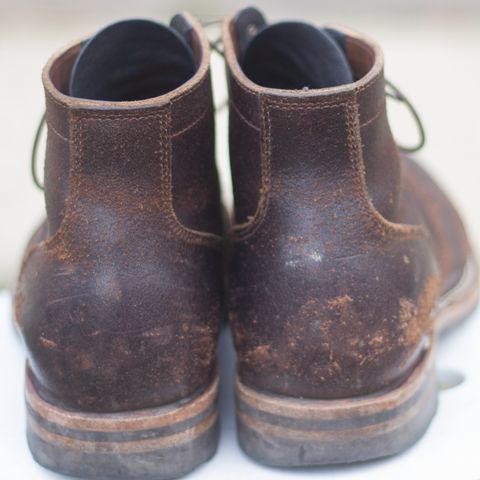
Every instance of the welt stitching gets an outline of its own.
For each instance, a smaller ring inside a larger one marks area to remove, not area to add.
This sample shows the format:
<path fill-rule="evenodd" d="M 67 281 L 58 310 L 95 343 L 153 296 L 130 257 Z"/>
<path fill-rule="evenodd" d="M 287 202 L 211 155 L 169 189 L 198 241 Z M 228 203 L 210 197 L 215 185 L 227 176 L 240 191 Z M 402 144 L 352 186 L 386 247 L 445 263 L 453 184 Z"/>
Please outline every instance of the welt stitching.
<path fill-rule="evenodd" d="M 360 128 L 367 126 L 376 120 L 383 114 L 384 110 L 383 108 L 377 112 L 369 119 L 365 121 L 366 122 L 360 124 Z"/>
<path fill-rule="evenodd" d="M 168 126 L 166 120 L 166 115 L 162 115 L 159 120 L 160 128 L 160 134 L 159 138 L 161 155 L 160 156 L 160 199 L 159 208 L 165 215 L 168 222 L 170 219 L 172 198 L 171 175 L 170 171 L 171 169 L 169 158 L 170 158 L 170 151 L 171 145 L 168 139 Z"/>
<path fill-rule="evenodd" d="M 251 220 L 244 223 L 236 225 L 234 228 L 237 240 L 245 240 L 252 236 L 263 222 L 266 216 L 269 202 L 269 194 L 271 186 L 271 150 L 272 146 L 271 123 L 271 114 L 272 106 L 279 110 L 295 110 L 300 107 L 304 107 L 304 103 L 289 102 L 285 103 L 274 101 L 264 101 L 262 107 L 262 122 L 264 134 L 262 140 L 261 177 L 261 188 L 257 208 L 254 215 Z M 315 109 L 332 108 L 346 105 L 343 103 L 326 103 L 324 104 L 309 105 L 310 109 Z"/>
<path fill-rule="evenodd" d="M 257 220 L 253 219 L 252 223 L 252 227 L 258 228 L 263 222 L 265 220 L 269 202 L 269 196 L 271 185 L 271 162 L 272 140 L 271 115 L 271 108 L 267 104 L 265 115 L 262 115 L 262 120 L 266 123 L 265 127 L 266 131 L 265 142 L 262 142 L 265 154 L 262 156 L 261 169 L 262 179 L 261 184 L 261 188 L 259 202 L 259 215 Z M 253 229 L 250 233 L 253 234 Z"/>
<path fill-rule="evenodd" d="M 369 203 L 369 197 L 367 187 L 365 181 L 365 169 L 364 162 L 359 162 L 358 158 L 364 158 L 360 147 L 361 141 L 357 127 L 358 119 L 358 112 L 353 103 L 345 107 L 345 111 L 347 119 L 347 139 L 349 146 L 349 159 L 352 169 L 355 174 L 355 186 L 356 194 L 361 200 L 360 205 L 364 215 L 370 225 L 377 233 L 384 234 L 386 230 L 385 226 L 379 219 Z"/>
<path fill-rule="evenodd" d="M 167 117 L 168 113 L 164 111 L 158 112 L 154 114 L 149 114 L 137 117 L 116 115 L 112 118 L 129 121 L 138 120 L 145 118 L 157 117 L 160 124 L 160 143 L 161 149 L 160 162 L 161 200 L 158 206 L 161 211 L 165 214 L 168 224 L 175 236 L 188 243 L 204 246 L 212 246 L 217 247 L 221 242 L 221 238 L 214 234 L 189 229 L 181 224 L 176 216 L 173 207 L 172 182 L 171 175 L 171 139 L 168 131 L 169 121 Z M 72 139 L 74 154 L 72 158 L 69 175 L 69 185 L 73 186 L 73 179 L 75 174 L 78 170 L 78 153 L 83 151 L 85 131 L 85 124 L 97 119 L 104 119 L 105 117 L 101 115 L 79 115 L 76 121 L 77 126 L 74 130 L 73 138 Z M 76 196 L 72 195 L 72 188 L 66 202 L 66 210 L 62 223 L 57 231 L 48 241 L 48 245 L 51 246 L 55 243 L 61 241 L 65 229 L 69 223 L 69 206 L 75 203 Z"/>
<path fill-rule="evenodd" d="M 57 135 L 58 137 L 66 142 L 69 142 L 69 139 L 65 136 L 59 133 L 58 131 L 51 123 L 47 123 L 48 131 L 51 131 Z"/>
<path fill-rule="evenodd" d="M 347 114 L 347 140 L 349 144 L 349 159 L 356 174 L 355 188 L 356 192 L 362 200 L 361 207 L 367 219 L 372 226 L 379 234 L 384 235 L 388 234 L 391 236 L 395 235 L 399 238 L 408 239 L 413 238 L 421 234 L 424 236 L 424 229 L 421 227 L 393 223 L 381 216 L 372 203 L 366 183 L 365 168 L 364 162 L 357 161 L 358 158 L 363 158 L 363 154 L 361 148 L 361 143 L 357 109 L 355 103 L 345 105 L 345 109 Z"/>
<path fill-rule="evenodd" d="M 165 108 L 164 104 L 160 106 L 157 105 L 153 107 L 149 107 L 154 111 L 150 112 L 143 112 L 139 113 L 138 109 L 134 110 L 132 109 L 132 113 L 123 111 L 117 114 L 113 113 L 107 114 L 101 114 L 92 109 L 96 113 L 90 113 L 89 109 L 85 109 L 84 111 L 77 111 L 78 117 L 85 118 L 85 117 L 92 118 L 121 118 L 136 117 L 143 118 L 144 116 L 155 115 L 157 114 L 159 109 Z M 74 110 L 77 108 L 75 107 L 59 101 L 46 89 L 46 96 L 56 105 L 63 109 Z"/>
<path fill-rule="evenodd" d="M 132 121 L 150 118 L 151 117 L 158 117 L 164 114 L 165 106 L 161 109 L 157 109 L 151 112 L 137 112 L 127 113 L 123 112 L 118 114 L 104 114 L 84 112 L 76 112 L 79 119 L 83 121 L 108 119 L 111 120 L 121 120 Z"/>
<path fill-rule="evenodd" d="M 73 182 L 74 176 L 78 169 L 77 163 L 78 161 L 78 152 L 82 150 L 83 145 L 84 127 L 81 121 L 77 121 L 73 122 L 71 116 L 69 116 L 69 124 L 72 128 L 73 132 L 71 140 L 71 146 L 69 149 L 69 162 L 68 183 L 69 187 L 67 196 L 65 200 L 64 214 L 61 222 L 55 234 L 44 242 L 47 249 L 57 246 L 62 243 L 65 235 L 65 231 L 69 226 L 71 222 L 71 214 L 72 206 L 76 204 L 76 195 L 74 194 L 75 190 L 72 185 L 77 182 Z"/>
<path fill-rule="evenodd" d="M 270 101 L 270 105 L 275 106 L 279 110 L 295 110 L 299 109 L 304 110 L 317 110 L 325 108 L 329 108 L 342 107 L 345 105 L 345 101 L 337 102 L 328 102 L 317 104 L 302 103 L 298 102 Z"/>
<path fill-rule="evenodd" d="M 116 114 L 112 113 L 108 114 L 81 112 L 77 113 L 78 117 L 84 120 L 100 120 L 104 119 L 111 120 L 118 120 L 133 121 L 145 119 L 162 115 L 165 106 L 159 110 L 158 108 L 151 112 L 136 112 L 128 113 L 124 112 Z M 200 116 L 191 123 L 179 131 L 171 133 L 174 136 L 180 135 L 191 128 L 197 123 L 201 121 L 211 108 L 209 105 L 200 115 Z"/>
<path fill-rule="evenodd" d="M 251 220 L 234 227 L 235 234 L 237 240 L 246 240 L 251 237 L 264 221 L 267 212 L 269 201 L 269 195 L 271 184 L 271 147 L 272 143 L 271 134 L 271 110 L 273 106 L 281 110 L 295 110 L 299 107 L 304 107 L 304 103 L 269 101 L 262 101 L 262 125 L 264 134 L 262 140 L 261 171 L 261 188 L 257 208 Z M 341 104 L 320 104 L 315 105 L 310 105 L 311 109 L 315 109 L 332 108 Z"/>
<path fill-rule="evenodd" d="M 199 117 L 182 129 L 174 132 L 172 134 L 173 137 L 176 137 L 186 132 L 202 121 L 205 117 L 211 110 L 211 104 L 204 109 L 204 111 L 198 116 Z"/>
<path fill-rule="evenodd" d="M 209 247 L 215 247 L 220 245 L 221 241 L 221 237 L 211 233 L 194 230 L 184 226 L 179 220 L 175 212 L 173 204 L 173 184 L 171 163 L 172 153 L 172 147 L 171 136 L 168 129 L 171 121 L 169 113 L 164 112 L 160 119 L 160 132 L 161 154 L 160 164 L 161 188 L 161 196 L 160 209 L 164 211 L 169 227 L 174 235 L 186 243 Z"/>
<path fill-rule="evenodd" d="M 246 222 L 234 226 L 235 240 L 245 240 L 252 236 L 257 229 L 263 222 L 265 218 L 269 200 L 269 195 L 271 171 L 271 164 L 270 160 L 271 152 L 271 127 L 270 110 L 269 105 L 262 101 L 261 110 L 261 115 L 262 129 L 263 133 L 261 143 L 261 156 L 260 165 L 261 185 L 259 194 L 259 198 L 256 210 L 252 218 Z"/>
<path fill-rule="evenodd" d="M 365 170 L 363 163 L 359 162 L 358 159 L 361 154 L 359 146 L 360 139 L 358 138 L 357 125 L 358 118 L 356 109 L 354 104 L 346 105 L 344 108 L 347 124 L 347 135 L 349 162 L 354 175 L 354 182 L 355 196 L 361 199 L 359 203 L 360 207 L 368 222 L 375 231 L 382 233 L 384 230 L 383 226 L 379 223 L 370 210 L 367 204 L 368 200 L 366 188 L 361 179 L 364 178 Z"/>
<path fill-rule="evenodd" d="M 260 131 L 260 127 L 254 124 L 247 119 L 240 110 L 237 106 L 233 101 L 234 100 L 230 100 L 230 102 L 229 102 L 231 106 L 243 121 L 249 126 L 257 131 Z"/>
<path fill-rule="evenodd" d="M 272 105 L 281 110 L 295 110 L 299 107 L 304 107 L 303 103 L 286 103 L 271 101 L 262 105 L 262 112 L 263 126 L 264 135 L 262 141 L 261 177 L 262 176 L 260 196 L 256 212 L 250 221 L 234 226 L 236 241 L 246 240 L 252 236 L 265 219 L 269 201 L 269 194 L 271 182 L 271 117 L 270 113 Z M 356 178 L 365 179 L 365 166 L 357 161 L 362 154 L 360 149 L 361 141 L 359 137 L 359 128 L 356 104 L 351 101 L 346 102 L 338 103 L 310 105 L 311 110 L 315 109 L 320 110 L 326 108 L 342 107 L 346 116 L 347 130 L 348 151 L 349 163 L 356 174 Z M 373 228 L 381 234 L 393 233 L 409 239 L 415 233 L 421 233 L 414 227 L 404 226 L 391 223 L 379 216 L 378 212 L 371 206 L 365 181 L 359 180 L 354 183 L 356 194 L 362 197 L 361 208 Z"/>

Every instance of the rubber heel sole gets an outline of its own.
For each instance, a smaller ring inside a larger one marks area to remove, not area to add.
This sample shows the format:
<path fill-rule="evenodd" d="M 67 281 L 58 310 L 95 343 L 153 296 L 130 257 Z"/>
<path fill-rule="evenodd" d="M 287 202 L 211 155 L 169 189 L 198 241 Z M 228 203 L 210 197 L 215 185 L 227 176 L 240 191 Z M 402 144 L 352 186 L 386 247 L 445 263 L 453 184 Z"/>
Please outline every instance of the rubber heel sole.
<path fill-rule="evenodd" d="M 401 386 L 387 392 L 358 398 L 334 400 L 297 399 L 261 393 L 243 385 L 237 376 L 236 388 L 237 408 L 237 423 L 239 442 L 244 452 L 260 463 L 276 466 L 296 467 L 351 463 L 389 456 L 401 452 L 413 444 L 423 435 L 436 411 L 437 399 L 437 388 L 432 362 L 432 352 L 430 352 Z"/>
<path fill-rule="evenodd" d="M 213 456 L 217 448 L 219 431 L 217 405 L 218 377 L 200 395 L 173 404 L 156 408 L 111 414 L 92 414 L 63 410 L 40 398 L 27 373 L 26 382 L 27 424 L 27 436 L 30 449 L 36 461 L 43 466 L 54 471 L 78 477 L 128 479 L 173 479 L 186 474 Z"/>

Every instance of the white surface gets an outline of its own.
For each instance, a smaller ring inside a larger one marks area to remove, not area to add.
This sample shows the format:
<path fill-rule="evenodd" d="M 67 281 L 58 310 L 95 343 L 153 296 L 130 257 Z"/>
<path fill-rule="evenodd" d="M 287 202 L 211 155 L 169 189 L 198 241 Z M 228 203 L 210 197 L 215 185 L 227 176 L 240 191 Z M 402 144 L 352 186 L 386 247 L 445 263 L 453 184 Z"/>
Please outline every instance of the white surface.
<path fill-rule="evenodd" d="M 330 468 L 317 468 L 297 470 L 267 468 L 253 462 L 241 452 L 236 441 L 235 432 L 233 390 L 234 356 L 229 331 L 225 330 L 222 334 L 219 351 L 219 360 L 221 376 L 221 392 L 220 403 L 222 428 L 219 448 L 215 457 L 208 463 L 200 467 L 185 478 L 191 480 L 223 480 L 230 478 L 241 480 L 249 478 L 257 480 L 294 479 L 345 479 L 394 480 L 398 479 L 471 480 L 480 480 L 480 372 L 480 309 L 476 313 L 442 340 L 437 357 L 439 370 L 460 372 L 466 377 L 463 384 L 440 393 L 439 409 L 426 435 L 414 446 L 402 454 L 392 458 L 349 466 Z M 0 479 L 58 480 L 64 477 L 48 471 L 37 465 L 30 456 L 25 437 L 25 413 L 23 399 L 24 354 L 22 345 L 12 326 L 9 294 L 4 292 L 0 294 L 0 384 L 2 388 L 0 399 Z"/>

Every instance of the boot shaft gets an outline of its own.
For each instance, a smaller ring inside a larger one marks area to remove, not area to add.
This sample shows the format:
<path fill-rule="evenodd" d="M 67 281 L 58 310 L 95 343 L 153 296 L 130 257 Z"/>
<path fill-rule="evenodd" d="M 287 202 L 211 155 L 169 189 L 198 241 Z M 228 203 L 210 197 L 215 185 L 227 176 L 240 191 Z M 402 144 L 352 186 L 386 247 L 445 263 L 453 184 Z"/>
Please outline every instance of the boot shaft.
<path fill-rule="evenodd" d="M 72 209 L 80 209 L 83 204 L 94 202 L 111 210 L 122 204 L 130 217 L 140 218 L 150 214 L 163 221 L 182 228 L 221 234 L 218 185 L 214 157 L 214 129 L 208 41 L 200 29 L 194 28 L 183 16 L 177 16 L 171 24 L 179 29 L 194 54 L 195 70 L 194 76 L 174 90 L 158 97 L 135 101 L 106 101 L 75 98 L 68 94 L 74 64 L 85 43 L 76 44 L 57 53 L 46 66 L 42 75 L 46 96 L 48 135 L 45 169 L 45 193 L 50 235 L 54 234 Z"/>
<path fill-rule="evenodd" d="M 362 187 L 357 184 L 365 182 L 368 188 L 368 198 L 383 217 L 394 222 L 398 218 L 400 174 L 400 158 L 387 121 L 385 99 L 385 83 L 383 75 L 383 56 L 379 46 L 366 38 L 345 30 L 325 29 L 348 61 L 355 82 L 334 87 L 301 91 L 262 87 L 252 82 L 245 74 L 241 64 L 248 41 L 248 31 L 262 30 L 266 25 L 263 17 L 246 10 L 225 25 L 224 35 L 231 103 L 230 118 L 230 153 L 234 183 L 236 224 L 241 225 L 254 215 L 258 205 L 264 203 L 263 192 L 269 190 L 269 202 L 282 201 L 276 193 L 281 190 L 285 203 L 292 205 L 284 196 L 287 191 L 298 200 L 294 203 L 304 210 L 323 190 L 326 195 L 335 187 L 334 179 L 342 179 L 342 191 L 349 192 Z M 335 202 L 341 201 L 337 194 Z"/>

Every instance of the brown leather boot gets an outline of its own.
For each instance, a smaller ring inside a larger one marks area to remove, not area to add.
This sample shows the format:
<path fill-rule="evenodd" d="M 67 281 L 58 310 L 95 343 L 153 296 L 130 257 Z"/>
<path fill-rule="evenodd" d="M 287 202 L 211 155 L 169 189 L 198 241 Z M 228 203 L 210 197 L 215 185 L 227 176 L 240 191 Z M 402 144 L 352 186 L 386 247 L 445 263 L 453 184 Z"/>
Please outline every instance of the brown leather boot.
<path fill-rule="evenodd" d="M 214 157 L 214 130 L 208 40 L 198 23 L 188 15 L 175 16 L 169 27 L 142 20 L 121 22 L 106 28 L 87 42 L 74 44 L 53 55 L 42 75 L 46 94 L 48 134 L 45 174 L 47 221 L 34 236 L 25 255 L 16 296 L 16 318 L 28 350 L 26 385 L 29 445 L 36 460 L 48 468 L 77 476 L 111 478 L 177 478 L 214 455 L 218 434 L 216 399 L 218 386 L 215 355 L 222 300 L 222 225 Z"/>
<path fill-rule="evenodd" d="M 421 168 L 398 152 L 386 118 L 382 52 L 377 44 L 362 36 L 340 28 L 318 28 L 294 22 L 267 25 L 260 12 L 248 8 L 225 22 L 223 33 L 231 99 L 230 118 L 230 143 L 235 201 L 235 219 L 230 276 L 229 311 L 238 357 L 238 376 L 236 386 L 239 437 L 242 448 L 260 462 L 287 467 L 351 462 L 390 455 L 405 449 L 422 435 L 435 412 L 437 392 L 431 361 L 438 331 L 464 318 L 473 308 L 478 298 L 478 271 L 461 221 L 448 199 Z"/>

